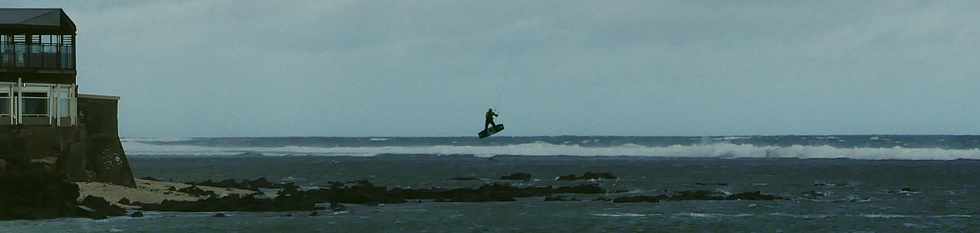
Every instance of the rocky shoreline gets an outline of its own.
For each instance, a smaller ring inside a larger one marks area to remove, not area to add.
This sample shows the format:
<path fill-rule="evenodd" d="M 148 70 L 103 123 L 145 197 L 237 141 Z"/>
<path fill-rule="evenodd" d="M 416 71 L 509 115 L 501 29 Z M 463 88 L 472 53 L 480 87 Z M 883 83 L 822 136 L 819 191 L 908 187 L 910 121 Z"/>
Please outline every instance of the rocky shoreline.
<path fill-rule="evenodd" d="M 0 220 L 25 219 L 45 219 L 69 217 L 79 217 L 99 219 L 111 216 L 119 216 L 126 213 L 123 209 L 99 197 L 89 196 L 79 200 L 79 186 L 49 171 L 42 166 L 29 166 L 23 167 L 7 166 L 0 176 L 0 187 L 4 187 L 0 192 Z"/>
<path fill-rule="evenodd" d="M 212 195 L 204 199 L 188 201 L 178 201 L 168 200 L 158 203 L 132 203 L 143 210 L 156 211 L 213 212 L 222 211 L 306 211 L 327 209 L 316 204 L 329 202 L 331 210 L 344 210 L 343 204 L 377 205 L 382 204 L 396 204 L 414 202 L 498 202 L 515 201 L 519 198 L 539 198 L 543 201 L 601 201 L 615 203 L 632 203 L 645 202 L 710 200 L 719 201 L 751 200 L 756 201 L 774 201 L 788 199 L 783 197 L 763 193 L 759 191 L 736 193 L 732 194 L 709 190 L 696 190 L 672 192 L 654 196 L 634 195 L 625 195 L 626 190 L 609 190 L 601 187 L 596 180 L 615 178 L 611 173 L 601 172 L 587 172 L 582 176 L 570 175 L 555 178 L 565 180 L 590 180 L 590 182 L 563 186 L 520 186 L 505 181 L 512 180 L 528 180 L 532 176 L 527 173 L 515 173 L 501 177 L 499 181 L 486 183 L 478 187 L 466 188 L 412 188 L 379 186 L 365 180 L 345 182 L 332 182 L 322 186 L 298 186 L 292 183 L 274 183 L 262 178 L 251 180 L 233 180 L 190 182 L 186 184 L 202 186 L 254 190 L 256 194 L 244 195 L 232 195 L 221 197 Z M 262 194 L 261 190 L 279 190 L 272 194 Z"/>
<path fill-rule="evenodd" d="M 343 211 L 347 209 L 344 204 L 374 205 L 416 202 L 504 202 L 530 198 L 539 198 L 543 201 L 600 201 L 614 203 L 654 203 L 664 201 L 686 201 L 703 200 L 726 201 L 742 200 L 771 201 L 783 200 L 787 198 L 754 191 L 730 194 L 711 190 L 695 190 L 666 193 L 652 196 L 646 195 L 626 195 L 627 190 L 609 190 L 599 185 L 603 179 L 616 179 L 613 174 L 605 172 L 587 172 L 582 175 L 566 175 L 555 179 L 568 181 L 587 180 L 563 186 L 528 186 L 508 182 L 530 180 L 530 173 L 515 173 L 501 177 L 497 181 L 485 183 L 477 187 L 461 188 L 443 188 L 439 187 L 417 188 L 379 186 L 365 180 L 345 182 L 330 182 L 325 185 L 301 186 L 291 183 L 273 183 L 262 177 L 252 180 L 233 180 L 190 182 L 183 183 L 162 181 L 151 177 L 136 180 L 136 188 L 97 183 L 71 183 L 54 176 L 35 176 L 31 179 L 9 172 L 0 179 L 11 187 L 19 187 L 22 192 L 3 192 L 4 207 L 0 214 L 0 219 L 35 219 L 69 217 L 101 218 L 126 215 L 129 208 L 132 217 L 141 217 L 143 211 L 214 212 L 238 211 L 253 212 L 296 211 Z M 37 195 L 42 193 L 40 201 L 23 200 Z M 9 203 L 24 203 L 19 206 L 9 206 Z"/>

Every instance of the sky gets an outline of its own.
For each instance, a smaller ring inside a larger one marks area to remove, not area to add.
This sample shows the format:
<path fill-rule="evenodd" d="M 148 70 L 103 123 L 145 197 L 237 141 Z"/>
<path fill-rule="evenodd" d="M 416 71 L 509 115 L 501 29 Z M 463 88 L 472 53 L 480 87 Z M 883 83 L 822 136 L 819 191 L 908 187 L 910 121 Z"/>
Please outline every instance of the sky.
<path fill-rule="evenodd" d="M 420 1 L 350 0 L 272 1 L 227 0 L 216 1 L 47 1 L 7 0 L 0 7 L 62 7 L 78 26 L 78 82 L 81 92 L 120 96 L 119 124 L 122 137 L 263 136 L 471 136 L 483 128 L 483 113 L 491 106 L 497 110 L 509 136 L 564 135 L 702 136 L 711 135 L 831 134 L 980 134 L 980 26 L 980 1 L 651 1 L 507 0 L 485 1 L 433 0 Z"/>

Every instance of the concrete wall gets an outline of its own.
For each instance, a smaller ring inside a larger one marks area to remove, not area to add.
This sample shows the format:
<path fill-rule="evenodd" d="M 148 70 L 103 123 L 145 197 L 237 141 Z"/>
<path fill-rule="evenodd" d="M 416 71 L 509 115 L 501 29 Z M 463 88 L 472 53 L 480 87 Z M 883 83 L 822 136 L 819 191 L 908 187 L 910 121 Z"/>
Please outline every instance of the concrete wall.
<path fill-rule="evenodd" d="M 79 122 L 85 148 L 76 150 L 76 153 L 84 153 L 86 158 L 85 163 L 85 170 L 94 172 L 95 177 L 87 177 L 83 179 L 126 185 L 134 185 L 133 175 L 118 135 L 118 124 L 117 115 L 118 97 L 78 95 Z"/>
<path fill-rule="evenodd" d="M 75 181 L 98 181 L 131 186 L 135 184 L 129 164 L 118 136 L 117 117 L 118 98 L 88 95 L 80 95 L 78 99 L 79 123 L 78 127 L 63 127 L 28 125 L 0 125 L 0 164 L 7 166 L 20 166 L 24 165 L 41 166 Z"/>

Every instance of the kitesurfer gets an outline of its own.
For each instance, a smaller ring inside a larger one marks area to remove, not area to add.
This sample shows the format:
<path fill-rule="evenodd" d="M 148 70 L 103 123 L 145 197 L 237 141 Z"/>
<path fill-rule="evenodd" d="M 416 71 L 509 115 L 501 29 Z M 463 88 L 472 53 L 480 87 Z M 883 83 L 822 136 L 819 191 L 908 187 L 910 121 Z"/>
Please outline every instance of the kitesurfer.
<path fill-rule="evenodd" d="M 487 130 L 488 128 L 487 126 L 489 125 L 493 127 L 496 127 L 496 125 L 494 121 L 494 117 L 499 116 L 494 112 L 493 111 L 491 107 L 486 113 L 485 116 L 485 129 L 483 130 Z"/>

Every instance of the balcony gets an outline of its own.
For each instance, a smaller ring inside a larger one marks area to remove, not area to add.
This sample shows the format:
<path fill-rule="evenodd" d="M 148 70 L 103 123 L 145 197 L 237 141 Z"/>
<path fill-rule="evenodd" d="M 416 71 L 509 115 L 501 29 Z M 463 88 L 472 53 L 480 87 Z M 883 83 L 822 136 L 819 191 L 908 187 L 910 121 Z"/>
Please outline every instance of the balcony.
<path fill-rule="evenodd" d="M 27 72 L 50 71 L 74 71 L 75 67 L 75 60 L 74 35 L 36 35 L 14 34 L 0 34 L 0 70 L 11 72 Z"/>

